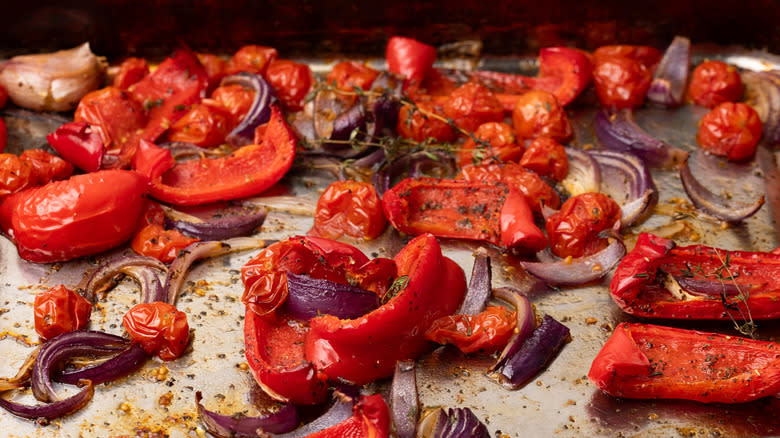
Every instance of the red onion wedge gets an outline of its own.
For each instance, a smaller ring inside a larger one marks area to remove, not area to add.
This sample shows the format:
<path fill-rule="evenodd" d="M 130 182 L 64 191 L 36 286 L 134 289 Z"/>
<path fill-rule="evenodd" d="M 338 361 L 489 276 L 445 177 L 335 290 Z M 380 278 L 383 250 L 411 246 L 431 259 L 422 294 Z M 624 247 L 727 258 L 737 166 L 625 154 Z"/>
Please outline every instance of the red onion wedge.
<path fill-rule="evenodd" d="M 32 370 L 31 379 L 32 391 L 37 399 L 44 402 L 57 401 L 58 397 L 52 383 L 51 378 L 55 370 L 61 367 L 65 361 L 76 356 L 103 356 L 121 351 L 130 345 L 130 341 L 118 336 L 102 332 L 85 330 L 78 330 L 59 335 L 46 342 L 42 347 Z"/>
<path fill-rule="evenodd" d="M 287 280 L 288 296 L 284 305 L 288 312 L 297 319 L 308 320 L 316 316 L 324 314 L 336 316 L 341 319 L 353 319 L 364 315 L 379 306 L 379 298 L 375 293 L 353 286 L 322 279 L 313 278 L 305 275 L 298 275 L 291 272 L 286 273 Z"/>
<path fill-rule="evenodd" d="M 628 109 L 619 110 L 603 109 L 597 113 L 595 123 L 595 131 L 600 143 L 604 148 L 620 152 L 624 151 L 634 153 L 650 167 L 659 168 L 674 168 L 684 161 L 688 153 L 676 147 L 661 141 L 653 137 L 645 131 L 635 122 L 632 111 Z"/>
<path fill-rule="evenodd" d="M 153 281 L 154 277 L 166 273 L 168 269 L 166 265 L 155 258 L 132 254 L 134 255 L 124 255 L 112 258 L 93 272 L 87 279 L 83 288 L 85 296 L 90 302 L 95 303 L 98 295 L 106 292 L 117 285 L 120 274 L 127 274 L 133 277 L 141 287 L 144 300 L 148 297 L 155 296 L 159 294 Z M 150 273 L 139 273 L 139 270 L 148 270 Z"/>
<path fill-rule="evenodd" d="M 739 286 L 732 282 L 718 282 L 710 280 L 698 279 L 680 276 L 673 276 L 674 281 L 687 293 L 694 296 L 711 297 L 717 297 L 721 296 L 730 297 L 734 297 L 740 295 L 744 289 L 745 292 L 760 287 L 756 285 L 743 285 Z"/>
<path fill-rule="evenodd" d="M 601 192 L 608 195 L 621 206 L 622 214 L 621 222 L 623 227 L 629 226 L 647 217 L 658 202 L 658 191 L 651 174 L 645 163 L 636 156 L 627 152 L 603 151 L 591 151 L 591 155 L 599 165 L 602 175 Z"/>
<path fill-rule="evenodd" d="M 453 178 L 457 172 L 454 159 L 450 154 L 438 151 L 419 151 L 403 155 L 383 166 L 384 167 L 374 174 L 373 181 L 375 187 L 379 195 L 381 196 L 398 182 L 407 177 L 414 177 L 429 176 L 439 178 Z"/>
<path fill-rule="evenodd" d="M 82 381 L 81 384 L 84 388 L 80 391 L 72 396 L 62 400 L 42 405 L 25 405 L 4 399 L 0 396 L 0 407 L 19 417 L 30 419 L 44 419 L 49 420 L 59 418 L 70 414 L 77 411 L 87 404 L 91 399 L 94 393 L 94 387 L 91 381 Z"/>
<path fill-rule="evenodd" d="M 226 139 L 232 146 L 241 146 L 252 144 L 254 140 L 254 133 L 257 126 L 267 122 L 270 118 L 270 105 L 276 101 L 273 89 L 261 75 L 244 72 L 225 77 L 220 83 L 221 86 L 237 84 L 251 89 L 256 93 L 252 104 L 247 114 L 237 127 L 227 135 Z"/>
<path fill-rule="evenodd" d="M 627 252 L 621 239 L 614 239 L 606 248 L 595 254 L 570 260 L 557 258 L 545 250 L 537 253 L 537 257 L 543 261 L 537 262 L 531 262 L 521 261 L 520 263 L 526 271 L 550 284 L 569 286 L 585 284 L 599 279 L 606 275 L 620 260 Z"/>
<path fill-rule="evenodd" d="M 568 328 L 550 316 L 545 314 L 540 324 L 512 356 L 508 358 L 505 364 L 499 371 L 498 380 L 505 386 L 511 389 L 518 389 L 540 372 L 553 358 L 568 340 L 570 333 Z"/>
<path fill-rule="evenodd" d="M 296 428 L 299 422 L 298 414 L 294 405 L 286 404 L 277 411 L 269 415 L 254 417 L 245 416 L 240 413 L 233 415 L 223 415 L 208 410 L 201 404 L 202 394 L 198 390 L 195 394 L 198 414 L 206 430 L 214 436 L 222 438 L 246 438 L 263 436 L 263 432 L 275 434 L 288 432 Z"/>
<path fill-rule="evenodd" d="M 500 369 L 506 364 L 507 360 L 515 354 L 522 344 L 531 334 L 536 327 L 536 319 L 533 307 L 527 295 L 514 288 L 507 287 L 493 289 L 493 296 L 514 305 L 517 317 L 517 323 L 514 335 L 510 339 L 496 362 L 490 369 L 491 372 Z"/>
<path fill-rule="evenodd" d="M 237 202 L 235 203 L 224 203 L 193 207 L 185 210 L 176 210 L 169 207 L 164 207 L 165 213 L 165 228 L 173 228 L 187 235 L 203 240 L 224 240 L 235 237 L 252 235 L 263 223 L 267 214 L 267 209 L 255 204 Z"/>
<path fill-rule="evenodd" d="M 470 408 L 464 408 L 438 408 L 428 413 L 420 423 L 417 437 L 422 438 L 491 438 L 487 428 L 471 410 Z"/>
<path fill-rule="evenodd" d="M 397 438 L 414 438 L 417 426 L 417 421 L 420 409 L 417 389 L 416 378 L 415 364 L 414 360 L 397 361 L 390 391 L 390 397 L 391 414 Z"/>
<path fill-rule="evenodd" d="M 322 90 L 317 92 L 314 98 L 314 104 L 313 108 L 314 114 L 313 122 L 314 130 L 317 139 L 330 139 L 334 131 L 334 124 L 338 116 L 346 112 L 350 108 L 345 106 L 345 100 L 341 99 L 339 95 L 336 91 L 328 90 Z"/>
<path fill-rule="evenodd" d="M 759 72 L 745 71 L 741 73 L 741 79 L 745 87 L 745 101 L 754 108 L 759 115 L 763 123 L 763 140 L 769 147 L 774 147 L 780 144 L 780 74 L 778 70 Z"/>
<path fill-rule="evenodd" d="M 691 44 L 688 38 L 677 35 L 665 52 L 655 71 L 653 79 L 646 95 L 648 101 L 670 107 L 677 107 L 682 104 L 687 84 L 691 59 Z"/>
<path fill-rule="evenodd" d="M 584 193 L 600 192 L 601 180 L 602 182 L 601 170 L 598 164 L 589 152 L 569 147 L 565 147 L 567 157 L 569 164 L 569 170 L 567 175 L 561 183 L 571 197 Z"/>
<path fill-rule="evenodd" d="M 352 417 L 354 405 L 358 402 L 359 394 L 357 391 L 345 391 L 337 390 L 333 392 L 334 403 L 326 412 L 312 421 L 299 428 L 287 433 L 276 435 L 275 438 L 301 438 L 306 437 L 311 434 L 323 430 L 340 423 Z"/>
<path fill-rule="evenodd" d="M 89 380 L 96 384 L 113 381 L 130 374 L 142 366 L 151 357 L 143 349 L 140 344 L 134 343 L 119 353 L 107 360 L 96 365 L 82 367 L 77 369 L 67 369 L 53 375 L 53 379 L 58 382 L 70 384 L 75 384 L 82 380 Z"/>
<path fill-rule="evenodd" d="M 247 237 L 240 237 L 222 241 L 206 241 L 196 242 L 181 250 L 172 263 L 167 276 L 164 289 L 165 302 L 174 305 L 186 276 L 187 272 L 192 264 L 199 259 L 219 256 L 233 252 L 261 248 L 265 246 L 265 241 L 258 239 Z"/>
<path fill-rule="evenodd" d="M 742 203 L 729 200 L 725 197 L 719 196 L 712 192 L 706 187 L 694 176 L 686 159 L 680 168 L 680 178 L 686 193 L 696 207 L 715 217 L 728 222 L 739 222 L 753 215 L 761 208 L 764 203 L 764 196 L 760 196 L 757 200 L 751 203 Z"/>
<path fill-rule="evenodd" d="M 485 248 L 480 248 L 474 255 L 474 263 L 467 291 L 460 309 L 455 313 L 467 315 L 476 315 L 484 310 L 491 295 L 492 287 L 492 275 L 490 259 Z"/>

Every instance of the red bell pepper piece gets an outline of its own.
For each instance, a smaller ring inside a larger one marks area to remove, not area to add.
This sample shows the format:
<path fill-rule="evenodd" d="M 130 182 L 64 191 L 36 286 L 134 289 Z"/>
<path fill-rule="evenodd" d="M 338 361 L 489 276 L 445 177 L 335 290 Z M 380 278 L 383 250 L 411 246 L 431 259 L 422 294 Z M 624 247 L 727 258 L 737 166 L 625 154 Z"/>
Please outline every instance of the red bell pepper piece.
<path fill-rule="evenodd" d="M 348 419 L 326 429 L 309 435 L 305 438 L 388 438 L 390 435 L 391 423 L 389 411 L 387 406 L 381 395 L 377 394 L 368 396 L 362 396 L 353 408 L 353 416 Z"/>
<path fill-rule="evenodd" d="M 386 47 L 386 59 L 389 71 L 403 76 L 407 79 L 406 84 L 421 81 L 427 72 L 431 69 L 436 57 L 436 50 L 434 47 L 410 38 L 399 36 L 394 36 L 390 38 Z"/>
<path fill-rule="evenodd" d="M 732 251 L 699 245 L 676 247 L 673 241 L 644 233 L 639 236 L 635 249 L 625 256 L 618 266 L 610 284 L 610 292 L 613 299 L 625 312 L 638 316 L 654 318 L 735 320 L 756 319 L 772 319 L 780 317 L 780 255 L 767 252 Z"/>
<path fill-rule="evenodd" d="M 280 180 L 291 167 L 295 156 L 297 138 L 285 121 L 281 112 L 277 107 L 273 107 L 262 144 L 248 145 L 240 148 L 230 155 L 217 158 L 204 158 L 174 164 L 170 154 L 150 143 L 144 143 L 139 149 L 134 160 L 136 170 L 149 177 L 151 195 L 161 201 L 178 205 L 195 205 L 256 195 L 264 191 Z"/>
<path fill-rule="evenodd" d="M 425 352 L 430 346 L 423 335 L 435 319 L 445 315 L 452 314 L 461 303 L 466 287 L 464 271 L 453 261 L 443 256 L 436 238 L 430 234 L 424 234 L 410 241 L 394 258 L 398 271 L 398 281 L 403 280 L 404 288 L 378 309 L 359 318 L 351 320 L 342 320 L 330 315 L 317 316 L 310 321 L 310 330 L 305 339 L 306 358 L 331 379 L 339 378 L 358 384 L 364 384 L 392 374 L 396 361 L 414 358 Z"/>
<path fill-rule="evenodd" d="M 581 50 L 563 47 L 548 47 L 540 50 L 539 60 L 540 64 L 539 76 L 535 77 L 522 76 L 517 74 L 487 71 L 476 71 L 471 73 L 493 88 L 503 89 L 504 93 L 498 93 L 497 96 L 507 111 L 512 111 L 517 96 L 531 89 L 540 89 L 552 93 L 562 106 L 569 104 L 590 84 L 592 68 L 589 54 Z"/>
<path fill-rule="evenodd" d="M 431 233 L 439 237 L 445 237 L 485 241 L 508 248 L 521 248 L 531 253 L 545 248 L 547 241 L 542 231 L 535 225 L 532 211 L 524 195 L 514 188 L 505 185 L 476 183 L 463 180 L 440 180 L 432 178 L 406 178 L 384 194 L 382 204 L 388 221 L 399 231 L 409 234 Z"/>
<path fill-rule="evenodd" d="M 84 122 L 73 122 L 61 125 L 55 132 L 48 135 L 47 138 L 48 143 L 65 159 L 86 172 L 95 172 L 101 168 L 105 148 L 101 137 L 99 133 L 91 129 L 90 125 Z"/>
<path fill-rule="evenodd" d="M 592 363 L 588 378 L 603 391 L 617 397 L 644 399 L 678 399 L 693 400 L 706 403 L 742 403 L 777 394 L 780 390 L 780 350 L 776 343 L 726 335 L 646 324 L 622 323 L 615 330 Z"/>

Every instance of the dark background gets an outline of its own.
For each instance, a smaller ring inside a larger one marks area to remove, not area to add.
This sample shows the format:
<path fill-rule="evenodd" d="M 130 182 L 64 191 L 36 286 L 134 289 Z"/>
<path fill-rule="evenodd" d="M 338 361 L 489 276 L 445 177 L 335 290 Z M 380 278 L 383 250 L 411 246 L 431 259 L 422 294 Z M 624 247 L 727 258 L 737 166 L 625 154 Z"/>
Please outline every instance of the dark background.
<path fill-rule="evenodd" d="M 382 55 L 384 45 L 390 35 L 400 34 L 414 37 L 434 45 L 466 39 L 481 39 L 486 54 L 535 54 L 540 46 L 569 45 L 590 49 L 613 42 L 647 44 L 664 48 L 676 34 L 689 36 L 694 43 L 734 44 L 780 52 L 780 6 L 776 0 L 707 1 L 663 0 L 654 1 L 624 0 L 591 1 L 546 0 L 503 2 L 497 6 L 486 0 L 414 1 L 405 0 L 388 2 L 339 0 L 333 1 L 284 0 L 275 2 L 241 0 L 151 1 L 124 0 L 58 1 L 20 0 L 4 6 L 0 12 L 0 50 L 7 54 L 71 47 L 88 40 L 96 53 L 112 58 L 123 55 L 164 56 L 181 41 L 196 50 L 229 54 L 247 42 L 277 47 L 282 56 Z"/>

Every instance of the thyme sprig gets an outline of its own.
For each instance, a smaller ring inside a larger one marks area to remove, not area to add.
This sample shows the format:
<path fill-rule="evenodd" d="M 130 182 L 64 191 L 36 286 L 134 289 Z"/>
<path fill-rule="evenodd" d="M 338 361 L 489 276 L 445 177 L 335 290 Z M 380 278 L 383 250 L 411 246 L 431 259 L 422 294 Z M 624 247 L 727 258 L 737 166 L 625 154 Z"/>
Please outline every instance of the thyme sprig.
<path fill-rule="evenodd" d="M 741 333 L 754 339 L 756 338 L 757 327 L 753 318 L 748 304 L 749 296 L 749 290 L 743 292 L 736 280 L 738 273 L 732 273 L 730 266 L 730 252 L 727 250 L 724 258 L 718 249 L 715 249 L 715 254 L 718 258 L 721 264 L 717 267 L 712 275 L 719 280 L 722 286 L 721 295 L 721 299 L 729 317 L 737 330 Z M 729 301 L 726 294 L 726 281 L 732 282 L 739 293 L 733 299 L 740 301 L 744 304 L 745 312 L 738 306 L 736 301 Z M 735 311 L 739 313 L 740 321 L 736 320 L 730 311 Z"/>

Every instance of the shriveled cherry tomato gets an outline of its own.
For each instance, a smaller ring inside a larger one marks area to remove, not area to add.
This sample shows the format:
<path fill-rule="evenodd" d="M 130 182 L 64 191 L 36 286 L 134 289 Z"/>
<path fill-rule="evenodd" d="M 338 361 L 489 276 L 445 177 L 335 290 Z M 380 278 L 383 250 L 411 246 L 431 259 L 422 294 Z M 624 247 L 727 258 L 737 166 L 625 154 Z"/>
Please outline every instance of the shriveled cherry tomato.
<path fill-rule="evenodd" d="M 48 143 L 64 158 L 86 172 L 93 172 L 99 170 L 102 165 L 105 149 L 103 141 L 100 134 L 87 123 L 83 122 L 72 122 L 61 125 L 54 133 L 49 134 L 46 138 Z"/>
<path fill-rule="evenodd" d="M 634 59 L 642 64 L 652 72 L 660 61 L 663 55 L 661 51 L 653 47 L 637 45 L 606 45 L 600 47 L 593 52 L 594 61 L 598 62 L 601 59 L 616 57 L 624 57 Z"/>
<path fill-rule="evenodd" d="M 562 205 L 560 210 L 546 219 L 546 229 L 552 252 L 560 257 L 579 257 L 593 254 L 605 248 L 608 244 L 608 239 L 598 237 L 600 232 L 613 227 L 621 218 L 622 213 L 619 205 L 606 195 L 599 193 L 584 193 L 570 198 Z"/>
<path fill-rule="evenodd" d="M 480 141 L 479 144 L 470 137 L 465 141 L 458 152 L 459 162 L 461 167 L 472 165 L 499 163 L 519 160 L 522 156 L 524 151 L 524 146 L 517 143 L 512 127 L 506 123 L 500 122 L 488 122 L 480 125 L 473 133 L 474 138 Z"/>
<path fill-rule="evenodd" d="M 265 75 L 269 63 L 278 57 L 278 53 L 276 49 L 270 47 L 255 45 L 248 45 L 240 48 L 227 63 L 225 67 L 225 74 L 229 75 L 241 72 L 247 72 Z"/>
<path fill-rule="evenodd" d="M 2 153 L 3 152 L 7 142 L 7 128 L 5 123 L 3 119 L 1 117 L 0 120 L 0 153 Z"/>
<path fill-rule="evenodd" d="M 593 78 L 597 94 L 602 105 L 617 108 L 630 108 L 642 105 L 652 80 L 652 71 L 641 62 L 633 58 L 622 56 L 605 56 L 595 59 Z"/>
<path fill-rule="evenodd" d="M 116 87 L 107 87 L 89 93 L 81 99 L 74 115 L 74 122 L 86 122 L 91 128 L 99 133 L 104 145 L 107 149 L 120 147 L 133 139 L 137 131 L 145 126 L 146 120 L 142 106 L 131 98 L 128 93 Z"/>
<path fill-rule="evenodd" d="M 119 70 L 114 78 L 113 85 L 119 89 L 126 90 L 132 85 L 138 82 L 149 74 L 149 66 L 144 58 L 131 57 L 124 60 L 120 65 Z"/>
<path fill-rule="evenodd" d="M 430 102 L 423 101 L 416 103 L 417 108 L 407 104 L 400 109 L 397 126 L 397 131 L 400 136 L 422 142 L 430 138 L 440 142 L 449 142 L 455 139 L 456 134 L 452 127 L 445 122 L 436 118 L 425 114 L 435 114 L 443 116 L 442 109 Z"/>
<path fill-rule="evenodd" d="M 379 72 L 363 63 L 355 61 L 344 61 L 336 64 L 327 75 L 326 82 L 343 91 L 353 91 L 355 87 L 364 90 L 368 90 Z"/>
<path fill-rule="evenodd" d="M 36 332 L 45 340 L 50 339 L 60 334 L 85 328 L 89 322 L 92 306 L 90 302 L 80 295 L 60 284 L 46 291 L 37 294 L 34 301 L 34 323 Z"/>
<path fill-rule="evenodd" d="M 740 75 L 735 67 L 718 60 L 712 60 L 701 63 L 694 69 L 689 86 L 688 93 L 690 97 L 696 105 L 712 108 L 723 102 L 736 102 L 742 97 L 743 87 Z"/>
<path fill-rule="evenodd" d="M 571 139 L 573 131 L 567 115 L 553 94 L 542 90 L 532 90 L 518 97 L 512 115 L 513 127 L 518 139 L 530 139 L 542 136 L 548 136 L 560 142 L 565 142 Z"/>
<path fill-rule="evenodd" d="M 164 263 L 171 263 L 181 250 L 193 243 L 199 241 L 199 239 L 190 237 L 183 234 L 177 230 L 166 230 L 162 225 L 154 224 L 150 224 L 143 227 L 136 233 L 131 242 L 131 248 L 138 254 L 155 258 Z"/>
<path fill-rule="evenodd" d="M 345 234 L 355 238 L 360 238 L 369 240 L 377 237 L 385 230 L 386 222 L 382 209 L 381 201 L 373 185 L 369 183 L 349 180 L 345 181 L 337 181 L 329 185 L 320 197 L 317 204 L 313 228 L 309 231 L 310 235 L 336 239 Z"/>
<path fill-rule="evenodd" d="M 307 64 L 297 63 L 290 60 L 273 60 L 268 66 L 265 76 L 268 82 L 276 91 L 279 99 L 287 110 L 292 111 L 298 111 L 302 109 L 305 102 L 305 98 L 313 82 L 313 75 L 310 68 Z"/>
<path fill-rule="evenodd" d="M 138 342 L 147 354 L 155 354 L 162 360 L 173 360 L 182 355 L 189 341 L 189 328 L 186 314 L 172 305 L 162 302 L 136 304 L 123 316 L 123 325 L 134 342 Z"/>
<path fill-rule="evenodd" d="M 96 254 L 115 247 L 129 240 L 135 231 L 143 210 L 144 198 L 147 188 L 147 179 L 135 172 L 122 170 L 104 170 L 91 173 L 73 176 L 67 180 L 54 182 L 11 195 L 0 204 L 0 227 L 14 239 L 20 256 L 27 260 L 42 263 L 64 261 L 83 256 Z"/>
<path fill-rule="evenodd" d="M 533 140 L 528 146 L 519 162 L 520 165 L 541 175 L 559 181 L 563 180 L 568 173 L 568 160 L 564 146 L 549 137 L 543 136 Z"/>
<path fill-rule="evenodd" d="M 501 122 L 504 118 L 504 112 L 502 104 L 488 88 L 475 82 L 469 82 L 464 84 L 452 91 L 443 106 L 444 114 L 454 122 L 456 126 L 469 132 L 475 131 L 481 124 L 489 122 Z"/>
<path fill-rule="evenodd" d="M 70 163 L 55 155 L 53 155 L 41 149 L 30 149 L 22 152 L 20 156 L 21 159 L 28 162 L 32 167 L 35 184 L 43 185 L 53 181 L 66 179 L 71 176 L 74 170 L 74 166 Z"/>
<path fill-rule="evenodd" d="M 33 167 L 25 160 L 14 154 L 0 153 L 0 197 L 18 192 L 34 184 L 38 180 L 33 174 Z"/>
<path fill-rule="evenodd" d="M 232 114 L 217 101 L 210 99 L 203 99 L 200 104 L 195 105 L 182 117 L 171 126 L 167 137 L 172 141 L 192 143 L 201 147 L 210 148 L 218 146 L 225 142 L 225 138 L 234 127 Z"/>
<path fill-rule="evenodd" d="M 753 108 L 743 103 L 724 102 L 720 104 L 702 118 L 697 136 L 697 140 L 700 146 L 713 154 L 726 157 L 731 160 L 742 160 L 752 157 L 755 152 L 757 144 L 762 134 L 763 126 L 759 116 Z"/>
<path fill-rule="evenodd" d="M 216 88 L 220 81 L 224 77 L 227 66 L 227 61 L 217 55 L 205 53 L 196 53 L 197 57 L 204 69 L 207 75 L 210 90 Z"/>
<path fill-rule="evenodd" d="M 251 89 L 236 84 L 217 87 L 210 96 L 229 111 L 233 119 L 233 126 L 237 126 L 244 118 L 251 107 L 255 97 L 255 92 Z"/>
<path fill-rule="evenodd" d="M 407 80 L 407 84 L 421 81 L 428 71 L 431 69 L 436 58 L 436 50 L 434 47 L 410 38 L 399 36 L 394 36 L 389 39 L 386 49 L 385 55 L 389 71 L 404 76 Z"/>
<path fill-rule="evenodd" d="M 496 164 L 484 166 L 469 166 L 463 169 L 459 177 L 470 181 L 488 183 L 500 181 L 522 192 L 534 213 L 541 214 L 542 205 L 557 209 L 560 205 L 560 198 L 553 188 L 543 180 L 540 176 L 516 163 L 509 162 L 500 165 Z"/>
<path fill-rule="evenodd" d="M 442 344 L 453 344 L 464 353 L 470 353 L 478 351 L 489 353 L 503 348 L 513 334 L 517 324 L 516 313 L 502 306 L 488 306 L 484 311 L 476 315 L 448 315 L 435 320 L 425 334 L 425 339 Z"/>

